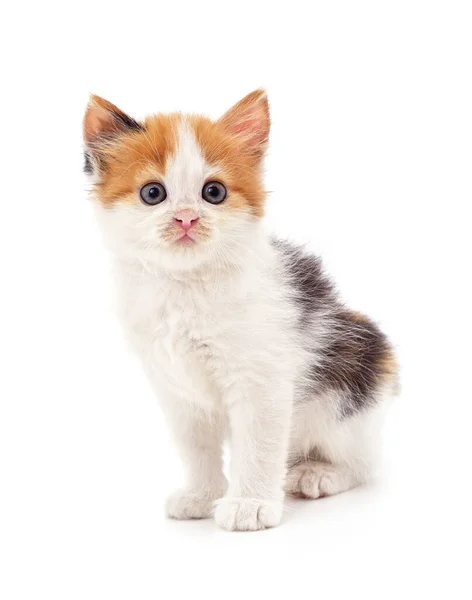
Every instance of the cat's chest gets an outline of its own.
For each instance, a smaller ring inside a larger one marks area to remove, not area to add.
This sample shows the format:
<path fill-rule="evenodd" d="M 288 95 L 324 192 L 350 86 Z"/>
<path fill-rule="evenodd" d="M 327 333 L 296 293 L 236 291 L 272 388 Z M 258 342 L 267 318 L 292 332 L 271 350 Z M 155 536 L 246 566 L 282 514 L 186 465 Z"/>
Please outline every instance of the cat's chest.
<path fill-rule="evenodd" d="M 158 383 L 172 392 L 180 395 L 184 393 L 191 398 L 207 398 L 209 402 L 214 402 L 216 393 L 215 379 L 217 373 L 221 368 L 221 342 L 224 337 L 225 306 L 213 295 L 200 293 L 190 287 L 178 285 L 164 289 L 152 282 L 142 282 L 129 288 L 122 312 L 123 319 L 131 344 L 141 356 L 147 368 Z"/>

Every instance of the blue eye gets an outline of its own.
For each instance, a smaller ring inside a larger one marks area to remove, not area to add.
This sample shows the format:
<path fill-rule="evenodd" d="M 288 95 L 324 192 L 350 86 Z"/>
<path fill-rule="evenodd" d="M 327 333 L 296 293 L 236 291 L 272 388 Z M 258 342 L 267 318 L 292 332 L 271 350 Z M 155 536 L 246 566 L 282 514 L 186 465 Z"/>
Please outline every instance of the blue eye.
<path fill-rule="evenodd" d="M 212 181 L 205 184 L 202 190 L 202 198 L 208 202 L 214 204 L 218 204 L 222 203 L 225 199 L 227 195 L 227 191 L 225 186 L 221 183 L 216 181 Z"/>
<path fill-rule="evenodd" d="M 163 185 L 157 182 L 152 182 L 143 186 L 140 191 L 140 196 L 143 202 L 149 205 L 156 205 L 164 201 L 167 197 L 167 193 Z"/>

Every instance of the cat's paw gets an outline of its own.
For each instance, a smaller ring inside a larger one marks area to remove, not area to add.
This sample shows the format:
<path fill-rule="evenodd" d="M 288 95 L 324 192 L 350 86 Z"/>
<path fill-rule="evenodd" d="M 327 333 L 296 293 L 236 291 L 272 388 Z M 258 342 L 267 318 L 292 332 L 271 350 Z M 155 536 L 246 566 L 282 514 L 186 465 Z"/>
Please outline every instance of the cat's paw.
<path fill-rule="evenodd" d="M 224 529 L 232 531 L 253 531 L 273 527 L 279 524 L 283 511 L 283 502 L 279 501 L 267 501 L 253 498 L 233 497 L 225 497 L 218 501 L 214 513 L 214 518 L 217 524 Z"/>
<path fill-rule="evenodd" d="M 196 519 L 203 519 L 210 518 L 213 513 L 214 502 L 218 495 L 210 495 L 192 491 L 180 490 L 168 497 L 166 504 L 166 513 L 168 517 L 181 520 Z"/>
<path fill-rule="evenodd" d="M 353 487 L 357 482 L 351 473 L 340 468 L 324 463 L 312 461 L 308 461 L 296 465 L 289 469 L 286 477 L 285 488 L 286 492 L 298 497 L 315 499 L 323 497 L 337 494 Z"/>

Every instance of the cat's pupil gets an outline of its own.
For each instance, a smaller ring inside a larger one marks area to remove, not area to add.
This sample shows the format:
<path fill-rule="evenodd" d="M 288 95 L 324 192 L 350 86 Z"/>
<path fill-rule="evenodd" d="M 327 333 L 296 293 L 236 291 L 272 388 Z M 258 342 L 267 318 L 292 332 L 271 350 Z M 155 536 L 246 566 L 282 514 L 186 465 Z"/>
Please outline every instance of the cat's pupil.
<path fill-rule="evenodd" d="M 159 194 L 159 188 L 155 187 L 151 187 L 148 192 L 150 197 L 152 198 L 156 198 Z"/>
<path fill-rule="evenodd" d="M 217 187 L 215 186 L 211 186 L 208 188 L 208 192 L 211 196 L 215 197 L 219 195 L 219 191 Z"/>

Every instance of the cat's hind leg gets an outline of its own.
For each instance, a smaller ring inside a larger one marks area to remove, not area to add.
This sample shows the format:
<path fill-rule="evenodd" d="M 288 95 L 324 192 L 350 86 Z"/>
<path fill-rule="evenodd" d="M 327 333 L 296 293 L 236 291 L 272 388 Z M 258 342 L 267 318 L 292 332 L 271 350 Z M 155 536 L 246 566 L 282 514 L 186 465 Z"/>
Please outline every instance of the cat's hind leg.
<path fill-rule="evenodd" d="M 289 467 L 286 479 L 286 491 L 295 495 L 313 498 L 336 494 L 367 481 L 372 477 L 380 452 L 380 434 L 385 409 L 390 399 L 398 390 L 398 369 L 393 350 L 387 339 L 377 326 L 362 315 L 344 310 L 340 310 L 327 321 L 325 334 L 319 346 L 313 350 L 313 362 L 306 373 L 307 387 L 300 393 L 293 415 Z"/>
<path fill-rule="evenodd" d="M 320 409 L 320 404 L 315 400 L 295 412 L 289 464 L 285 481 L 285 491 L 294 496 L 314 499 L 337 494 L 350 489 L 371 479 L 380 454 L 379 437 L 385 406 L 381 405 L 367 409 L 342 420 L 326 417 L 326 412 Z"/>

